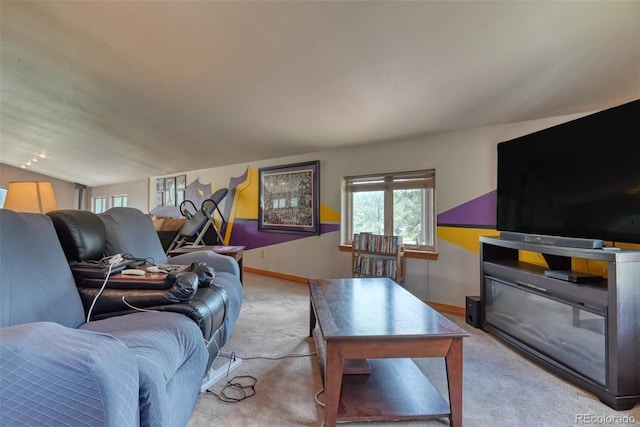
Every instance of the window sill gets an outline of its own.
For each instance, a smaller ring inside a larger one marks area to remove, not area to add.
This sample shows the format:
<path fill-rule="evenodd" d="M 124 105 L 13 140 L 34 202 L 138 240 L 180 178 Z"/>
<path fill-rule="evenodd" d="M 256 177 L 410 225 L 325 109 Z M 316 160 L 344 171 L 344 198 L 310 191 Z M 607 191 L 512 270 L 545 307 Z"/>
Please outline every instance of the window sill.
<path fill-rule="evenodd" d="M 419 259 L 434 260 L 438 260 L 438 253 L 436 252 L 425 251 L 411 250 L 405 250 L 405 257 L 408 258 Z M 352 252 L 352 246 L 350 245 L 339 245 L 339 252 Z"/>

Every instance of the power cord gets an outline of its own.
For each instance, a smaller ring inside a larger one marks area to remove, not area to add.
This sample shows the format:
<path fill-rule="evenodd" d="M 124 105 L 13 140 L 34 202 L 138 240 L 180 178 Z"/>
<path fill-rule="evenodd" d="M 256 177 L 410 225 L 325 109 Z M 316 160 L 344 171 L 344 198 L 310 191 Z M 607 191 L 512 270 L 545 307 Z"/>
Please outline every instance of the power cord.
<path fill-rule="evenodd" d="M 314 399 L 316 403 L 317 404 L 322 407 L 325 407 L 325 404 L 319 400 L 319 395 L 324 393 L 324 388 L 320 390 L 314 395 Z"/>
<path fill-rule="evenodd" d="M 122 260 L 122 255 L 118 254 L 111 257 L 104 258 L 100 261 L 105 263 L 105 259 L 108 264 L 108 270 L 106 276 L 102 285 L 100 289 L 94 298 L 90 307 L 87 314 L 86 323 L 90 322 L 91 315 L 95 305 L 98 299 L 103 292 L 106 286 L 114 265 Z"/>
<path fill-rule="evenodd" d="M 122 255 L 125 261 L 126 260 L 131 261 L 142 264 L 149 264 L 154 265 L 154 261 L 153 257 L 138 258 L 134 256 L 130 253 L 124 253 Z"/>
<path fill-rule="evenodd" d="M 122 299 L 123 303 L 128 307 L 134 310 L 144 312 L 158 312 L 158 310 L 145 309 L 133 306 L 133 305 L 126 301 L 125 297 L 123 294 Z"/>
<path fill-rule="evenodd" d="M 126 253 L 124 254 L 114 254 L 114 255 L 105 257 L 96 262 L 97 265 L 101 265 L 108 266 L 108 270 L 102 286 L 94 298 L 87 314 L 86 322 L 89 323 L 91 319 L 91 315 L 97 301 L 104 291 L 108 282 L 114 266 L 126 260 L 135 261 L 140 261 L 144 259 L 140 258 L 135 258 L 131 253 Z M 139 311 L 157 311 L 155 310 L 147 310 L 136 307 L 130 304 L 125 299 L 125 295 L 122 298 L 123 303 L 132 309 Z M 144 258 L 145 262 L 153 264 L 153 257 Z"/>
<path fill-rule="evenodd" d="M 278 356 L 268 356 L 264 355 L 250 356 L 244 356 L 236 355 L 235 352 L 231 353 L 220 352 L 219 355 L 225 357 L 229 358 L 233 358 L 238 357 L 243 360 L 263 359 L 270 360 L 279 360 L 287 358 L 307 357 L 312 356 L 316 354 L 316 352 L 304 353 L 291 353 Z"/>
<path fill-rule="evenodd" d="M 113 267 L 115 265 L 123 261 L 124 260 L 123 255 L 119 254 L 113 254 L 115 255 L 105 257 L 100 260 L 100 263 L 104 265 Z"/>
<path fill-rule="evenodd" d="M 230 403 L 236 403 L 256 395 L 256 391 L 255 387 L 257 383 L 257 378 L 249 375 L 234 376 L 230 381 L 229 376 L 231 364 L 236 358 L 235 353 L 232 353 L 227 367 L 226 379 L 226 383 L 220 393 L 216 393 L 209 389 L 205 391 L 215 396 L 223 402 Z M 244 381 L 247 384 L 243 384 Z"/>
<path fill-rule="evenodd" d="M 216 358 L 220 356 L 229 358 L 229 362 L 227 366 L 226 383 L 220 393 L 216 393 L 207 388 L 206 392 L 212 394 L 222 401 L 229 403 L 235 403 L 256 395 L 255 385 L 257 384 L 257 378 L 247 375 L 233 377 L 230 381 L 228 378 L 232 362 L 239 358 L 243 360 L 263 359 L 272 360 L 278 360 L 286 358 L 307 357 L 317 354 L 315 352 L 305 353 L 292 353 L 276 356 L 267 356 L 263 355 L 243 357 L 238 355 L 234 352 L 229 353 L 218 351 Z M 316 394 L 315 400 L 319 404 L 324 406 L 317 398 L 320 392 Z M 248 384 L 244 384 L 240 381 L 244 381 Z"/>

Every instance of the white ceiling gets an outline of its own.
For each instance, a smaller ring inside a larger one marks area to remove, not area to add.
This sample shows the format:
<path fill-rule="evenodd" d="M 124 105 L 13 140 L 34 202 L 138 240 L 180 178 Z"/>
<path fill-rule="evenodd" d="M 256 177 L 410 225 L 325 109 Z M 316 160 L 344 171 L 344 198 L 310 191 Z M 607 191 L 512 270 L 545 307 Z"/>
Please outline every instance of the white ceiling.
<path fill-rule="evenodd" d="M 325 150 L 336 147 L 396 140 L 416 135 L 598 110 L 640 98 L 640 1 L 173 1 L 1 1 L 0 162 L 18 167 L 42 152 L 48 157 L 29 167 L 35 172 L 91 186 L 125 182 L 153 176 Z"/>

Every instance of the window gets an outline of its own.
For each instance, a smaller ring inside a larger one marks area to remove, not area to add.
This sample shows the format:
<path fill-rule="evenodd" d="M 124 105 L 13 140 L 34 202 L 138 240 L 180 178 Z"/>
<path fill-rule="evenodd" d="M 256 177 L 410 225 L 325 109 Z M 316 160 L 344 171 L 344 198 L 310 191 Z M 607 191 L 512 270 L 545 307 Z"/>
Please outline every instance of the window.
<path fill-rule="evenodd" d="M 2 187 L 0 187 L 0 208 L 3 208 L 4 206 L 5 201 L 7 192 L 7 189 Z"/>
<path fill-rule="evenodd" d="M 106 197 L 93 197 L 92 200 L 92 212 L 99 214 L 105 212 L 107 208 L 106 203 Z"/>
<path fill-rule="evenodd" d="M 344 240 L 350 244 L 354 233 L 367 232 L 402 236 L 405 247 L 409 249 L 428 250 L 435 251 L 435 170 L 418 171 L 346 177 L 343 180 L 343 192 L 345 211 L 343 217 Z"/>
<path fill-rule="evenodd" d="M 127 205 L 127 195 L 118 195 L 116 196 L 112 196 L 111 199 L 111 207 L 126 207 Z"/>

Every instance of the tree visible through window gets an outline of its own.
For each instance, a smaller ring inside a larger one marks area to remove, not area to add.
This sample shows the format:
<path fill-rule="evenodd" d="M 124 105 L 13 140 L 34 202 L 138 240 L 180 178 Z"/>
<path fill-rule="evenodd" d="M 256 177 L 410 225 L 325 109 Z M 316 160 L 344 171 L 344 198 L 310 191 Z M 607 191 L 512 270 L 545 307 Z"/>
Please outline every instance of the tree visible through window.
<path fill-rule="evenodd" d="M 367 232 L 402 236 L 405 247 L 424 250 L 435 250 L 435 170 L 430 170 L 351 177 L 344 178 L 345 214 L 343 224 L 346 240 L 350 243 L 354 233 Z"/>
<path fill-rule="evenodd" d="M 352 229 L 351 236 L 356 233 L 366 232 L 370 232 L 374 234 L 384 234 L 384 192 L 380 191 L 372 191 L 366 192 L 357 192 L 352 194 L 353 205 L 352 224 Z"/>

